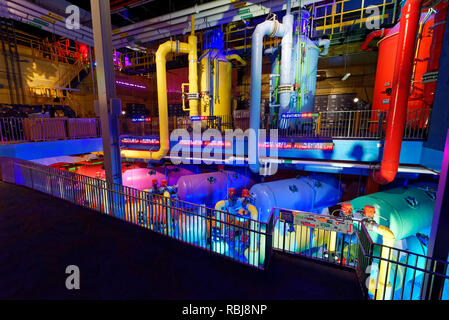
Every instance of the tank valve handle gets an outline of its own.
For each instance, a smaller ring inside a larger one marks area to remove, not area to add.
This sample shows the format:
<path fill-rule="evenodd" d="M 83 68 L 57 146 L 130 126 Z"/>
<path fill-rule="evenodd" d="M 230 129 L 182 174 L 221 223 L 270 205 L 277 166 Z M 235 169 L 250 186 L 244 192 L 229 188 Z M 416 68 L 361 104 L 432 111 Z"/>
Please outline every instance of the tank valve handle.
<path fill-rule="evenodd" d="M 245 198 L 249 197 L 249 190 L 247 189 L 243 189 L 242 192 L 242 197 Z"/>
<path fill-rule="evenodd" d="M 370 219 L 374 219 L 375 213 L 376 215 L 376 211 L 375 207 L 369 205 L 365 205 L 365 206 L 363 211 L 365 216 Z"/>
<path fill-rule="evenodd" d="M 235 196 L 235 189 L 233 188 L 229 188 L 228 191 L 228 197 L 231 198 Z"/>
<path fill-rule="evenodd" d="M 207 180 L 208 182 L 212 184 L 213 183 L 216 181 L 214 177 L 209 177 Z"/>
<path fill-rule="evenodd" d="M 353 211 L 353 208 L 351 203 L 345 202 L 344 202 L 341 207 L 341 210 L 345 216 L 351 216 Z"/>

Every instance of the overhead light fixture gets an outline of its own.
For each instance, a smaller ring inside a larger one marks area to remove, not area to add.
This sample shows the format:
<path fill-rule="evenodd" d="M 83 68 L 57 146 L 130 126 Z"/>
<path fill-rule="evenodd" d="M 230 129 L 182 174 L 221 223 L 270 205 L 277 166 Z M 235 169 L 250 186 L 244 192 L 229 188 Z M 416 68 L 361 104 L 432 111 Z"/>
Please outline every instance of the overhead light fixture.
<path fill-rule="evenodd" d="M 359 102 L 359 98 L 355 97 L 353 101 L 355 102 L 353 103 L 358 103 Z"/>
<path fill-rule="evenodd" d="M 347 73 L 342 77 L 341 81 L 346 81 L 351 75 L 351 73 Z"/>

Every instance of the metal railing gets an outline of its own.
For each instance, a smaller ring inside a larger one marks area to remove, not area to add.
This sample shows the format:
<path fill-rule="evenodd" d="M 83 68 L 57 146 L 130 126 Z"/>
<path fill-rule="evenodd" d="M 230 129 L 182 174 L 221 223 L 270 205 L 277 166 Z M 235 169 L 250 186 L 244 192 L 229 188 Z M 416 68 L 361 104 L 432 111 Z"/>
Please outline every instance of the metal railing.
<path fill-rule="evenodd" d="M 395 16 L 398 10 L 396 1 L 383 0 L 367 1 L 363 0 L 358 2 L 349 0 L 336 0 L 323 3 L 322 2 L 311 5 L 312 16 L 311 29 L 313 32 L 312 37 L 318 37 L 324 34 L 330 35 L 331 40 L 333 35 L 344 32 L 349 28 L 363 28 L 366 22 L 370 17 L 369 11 L 365 10 L 370 6 L 374 6 L 378 8 L 380 15 L 378 18 L 380 20 L 380 24 L 388 23 L 393 24 L 395 21 Z"/>
<path fill-rule="evenodd" d="M 449 273 L 448 262 L 434 259 L 426 256 L 401 249 L 387 246 L 373 242 L 364 222 L 353 221 L 353 233 L 346 233 L 331 231 L 329 227 L 325 228 L 309 224 L 295 224 L 282 218 L 281 213 L 289 213 L 295 215 L 297 211 L 278 208 L 274 208 L 272 214 L 274 223 L 272 234 L 274 250 L 312 259 L 355 269 L 366 298 L 380 300 L 417 300 L 429 298 L 424 295 L 425 285 L 422 283 L 427 283 L 429 289 L 438 283 L 442 288 L 437 299 L 449 299 Z M 307 213 L 315 216 L 326 224 L 329 216 L 317 214 Z"/>
<path fill-rule="evenodd" d="M 382 140 L 386 134 L 388 115 L 388 111 L 380 110 L 356 110 L 352 111 L 331 111 L 303 114 L 305 117 L 290 119 L 283 119 L 279 120 L 278 116 L 272 116 L 262 115 L 261 122 L 263 129 L 279 129 L 278 134 L 280 138 L 322 138 L 345 139 L 363 139 Z M 407 120 L 404 132 L 404 140 L 426 140 L 430 124 L 431 109 L 407 110 Z M 235 122 L 235 126 L 245 130 L 249 128 L 249 118 L 240 118 Z"/>
<path fill-rule="evenodd" d="M 388 116 L 388 111 L 372 110 L 358 110 L 356 111 L 337 111 L 306 114 L 306 117 L 278 121 L 277 117 L 262 115 L 261 127 L 265 129 L 278 129 L 279 138 L 322 138 L 345 139 L 365 139 L 382 140 L 385 135 Z M 42 141 L 96 137 L 100 137 L 100 122 L 99 118 L 85 119 L 48 118 L 42 119 L 20 118 L 0 118 L 0 143 L 13 143 L 31 141 Z M 404 140 L 426 140 L 430 124 L 431 109 L 417 109 L 407 111 L 407 121 L 404 132 Z M 138 121 L 125 117 L 119 118 L 120 134 L 138 136 L 159 136 L 159 120 L 156 116 L 147 121 Z M 215 116 L 202 121 L 202 129 L 214 128 L 223 132 L 227 129 L 238 128 L 246 131 L 249 127 L 249 118 L 240 116 Z M 192 130 L 193 124 L 189 117 L 181 117 L 171 116 L 168 121 L 169 131 L 177 129 L 185 129 Z"/>
<path fill-rule="evenodd" d="M 282 212 L 293 213 L 297 212 L 286 209 L 274 208 L 267 222 L 256 221 L 238 214 L 233 214 L 178 200 L 165 195 L 147 192 L 115 184 L 109 184 L 105 181 L 19 159 L 0 158 L 0 176 L 3 181 L 25 186 L 73 203 L 125 221 L 228 258 L 234 261 L 261 269 L 266 268 L 269 262 L 272 249 L 308 258 L 355 269 L 367 298 L 382 300 L 413 300 L 424 299 L 425 289 L 437 285 L 441 286 L 438 299 L 449 299 L 449 275 L 448 262 L 435 259 L 401 249 L 390 247 L 373 242 L 364 222 L 350 221 L 354 228 L 344 232 L 329 228 L 329 219 L 343 219 L 329 216 L 309 213 L 324 225 L 305 223 L 299 224 L 286 220 Z"/>
<path fill-rule="evenodd" d="M 255 268 L 265 269 L 270 257 L 272 240 L 271 236 L 272 222 L 271 218 L 266 222 L 255 221 L 245 216 L 233 214 L 182 201 L 160 194 L 147 192 L 115 184 L 111 184 L 106 181 L 58 169 L 19 159 L 0 158 L 0 170 L 2 180 L 31 188 L 53 196 L 122 220 L 203 249 Z"/>
<path fill-rule="evenodd" d="M 373 299 L 380 300 L 420 300 L 429 298 L 423 295 L 429 295 L 424 289 L 429 289 L 438 282 L 443 289 L 436 298 L 440 300 L 445 299 L 449 299 L 449 273 L 448 262 L 439 260 L 423 255 L 373 242 L 365 225 L 361 223 L 361 228 L 357 235 L 361 244 L 360 249 L 364 256 L 365 261 L 362 262 L 357 272 L 361 277 L 361 281 L 368 296 Z M 383 268 L 384 272 L 380 272 Z"/>
<path fill-rule="evenodd" d="M 62 140 L 86 138 L 96 138 L 101 136 L 100 125 L 100 120 L 96 118 L 16 118 L 10 117 L 8 118 L 0 118 L 0 144 L 6 144 L 28 142 L 34 142 L 47 141 Z"/>
<path fill-rule="evenodd" d="M 273 249 L 276 250 L 309 258 L 343 266 L 352 267 L 356 266 L 358 244 L 356 234 L 352 232 L 348 234 L 333 231 L 313 226 L 312 224 L 304 225 L 297 225 L 290 221 L 283 220 L 281 213 L 289 213 L 293 216 L 296 211 L 279 208 L 273 208 L 272 213 L 274 223 L 273 236 Z M 316 215 L 317 217 L 334 219 L 332 217 L 324 215 Z"/>

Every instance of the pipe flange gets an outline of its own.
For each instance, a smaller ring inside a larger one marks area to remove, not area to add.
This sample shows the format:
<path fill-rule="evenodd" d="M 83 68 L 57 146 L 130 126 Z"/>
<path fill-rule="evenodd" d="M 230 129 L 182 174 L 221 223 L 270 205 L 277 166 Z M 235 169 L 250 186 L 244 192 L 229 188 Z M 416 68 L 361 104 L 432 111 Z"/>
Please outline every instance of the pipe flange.
<path fill-rule="evenodd" d="M 200 98 L 200 94 L 198 93 L 193 93 L 195 92 L 190 93 L 190 92 L 186 94 L 188 95 L 187 96 L 188 100 L 199 100 Z"/>
<path fill-rule="evenodd" d="M 290 93 L 294 91 L 293 89 L 293 85 L 281 85 L 278 87 L 278 91 L 279 93 L 288 92 Z"/>

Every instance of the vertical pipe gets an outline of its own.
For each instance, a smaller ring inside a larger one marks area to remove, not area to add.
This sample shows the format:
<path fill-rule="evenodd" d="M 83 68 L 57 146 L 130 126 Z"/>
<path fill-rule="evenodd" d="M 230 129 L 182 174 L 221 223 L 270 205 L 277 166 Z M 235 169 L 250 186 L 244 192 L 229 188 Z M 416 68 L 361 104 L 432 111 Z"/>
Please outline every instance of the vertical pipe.
<path fill-rule="evenodd" d="M 250 128 L 255 138 L 253 142 L 248 141 L 248 153 L 251 154 L 254 159 L 250 160 L 249 167 L 255 173 L 259 173 L 260 168 L 259 157 L 259 144 L 258 146 L 260 124 L 261 94 L 262 59 L 263 39 L 265 35 L 283 37 L 286 32 L 285 26 L 277 21 L 273 21 L 267 20 L 257 25 L 252 37 L 251 54 L 252 59 L 251 70 L 251 89 L 250 112 Z"/>
<path fill-rule="evenodd" d="M 290 0 L 287 3 L 287 13 L 283 19 L 283 24 L 285 27 L 286 31 L 282 39 L 281 44 L 282 49 L 281 54 L 281 66 L 280 87 L 284 89 L 280 93 L 280 108 L 279 113 L 281 114 L 287 112 L 289 108 L 290 104 L 290 100 L 292 92 L 291 64 L 292 58 L 292 47 L 293 17 L 290 13 L 289 6 L 290 8 Z"/>
<path fill-rule="evenodd" d="M 189 102 L 190 116 L 197 116 L 199 113 L 198 107 L 199 105 L 198 77 L 198 68 L 197 45 L 197 39 L 195 35 L 195 25 L 194 14 L 191 17 L 191 34 L 188 38 L 189 50 L 188 58 L 189 62 L 189 93 L 191 94 Z M 193 93 L 196 97 L 191 97 Z"/>
<path fill-rule="evenodd" d="M 407 107 L 410 90 L 410 84 L 415 53 L 416 38 L 419 23 L 422 0 L 408 0 L 402 10 L 397 51 L 397 60 L 395 66 L 390 107 L 385 140 L 385 144 L 380 171 L 375 173 L 375 182 L 382 184 L 386 184 L 392 182 L 396 175 L 398 169 L 401 147 L 406 119 Z"/>

